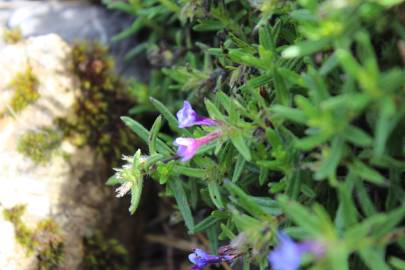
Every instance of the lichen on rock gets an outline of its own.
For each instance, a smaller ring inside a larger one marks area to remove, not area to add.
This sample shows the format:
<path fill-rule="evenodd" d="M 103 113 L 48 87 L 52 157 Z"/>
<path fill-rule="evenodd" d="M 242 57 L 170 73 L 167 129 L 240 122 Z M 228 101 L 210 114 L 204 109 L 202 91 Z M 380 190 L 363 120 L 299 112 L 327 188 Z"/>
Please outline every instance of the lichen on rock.
<path fill-rule="evenodd" d="M 10 86 L 14 91 L 13 97 L 10 102 L 11 109 L 16 113 L 20 112 L 24 109 L 29 105 L 37 100 L 40 96 L 38 89 L 39 82 L 37 77 L 34 74 L 31 67 L 27 66 L 25 70 L 16 74 L 13 80 L 11 81 Z"/>
<path fill-rule="evenodd" d="M 78 42 L 73 45 L 70 55 L 71 70 L 77 77 L 79 81 L 79 89 L 71 113 L 66 117 L 57 119 L 57 124 L 68 138 L 77 146 L 87 145 L 91 147 L 101 154 L 107 162 L 113 165 L 120 159 L 122 153 L 129 153 L 134 151 L 134 143 L 136 136 L 127 129 L 124 129 L 120 117 L 126 114 L 134 103 L 127 91 L 127 85 L 123 80 L 114 74 L 114 62 L 108 54 L 108 49 L 104 46 L 96 42 Z"/>
<path fill-rule="evenodd" d="M 40 164 L 43 163 L 47 163 L 57 151 L 63 139 L 62 134 L 58 130 L 46 127 L 44 127 L 37 130 L 32 130 L 28 131 L 19 137 L 17 144 L 17 150 L 18 152 L 27 156 L 36 163 Z"/>
<path fill-rule="evenodd" d="M 3 209 L 3 215 L 5 219 L 13 224 L 17 241 L 26 251 L 28 255 L 34 253 L 37 260 L 38 269 L 43 270 L 53 270 L 58 268 L 62 263 L 64 256 L 64 248 L 63 237 L 61 234 L 60 229 L 56 222 L 50 218 L 42 220 L 37 224 L 35 229 L 30 228 L 23 222 L 22 218 L 26 210 L 26 205 L 19 204 L 9 209 Z"/>
<path fill-rule="evenodd" d="M 6 44 L 15 44 L 23 40 L 24 38 L 20 27 L 15 27 L 13 28 L 7 28 L 3 30 L 3 39 Z"/>

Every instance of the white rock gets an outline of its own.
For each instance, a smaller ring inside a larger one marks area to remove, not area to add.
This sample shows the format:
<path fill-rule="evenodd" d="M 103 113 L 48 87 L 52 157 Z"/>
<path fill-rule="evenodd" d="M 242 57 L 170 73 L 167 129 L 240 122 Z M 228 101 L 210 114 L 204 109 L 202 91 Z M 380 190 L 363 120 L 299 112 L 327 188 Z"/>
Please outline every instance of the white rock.
<path fill-rule="evenodd" d="M 7 110 L 7 105 L 14 91 L 8 85 L 17 72 L 24 71 L 28 63 L 39 80 L 40 84 L 39 88 L 40 98 L 17 115 L 0 118 L 0 211 L 21 204 L 27 204 L 27 210 L 24 216 L 24 221 L 28 227 L 34 228 L 39 221 L 45 218 L 51 218 L 59 224 L 65 236 L 65 259 L 61 269 L 73 270 L 78 268 L 83 256 L 82 237 L 96 228 L 100 228 L 109 224 L 112 208 L 104 203 L 110 199 L 111 192 L 99 179 L 106 179 L 102 169 L 103 161 L 96 158 L 94 152 L 87 148 L 79 149 L 67 141 L 63 141 L 62 148 L 68 152 L 70 156 L 69 161 L 61 155 L 55 155 L 47 165 L 37 165 L 27 157 L 16 151 L 17 138 L 29 130 L 38 129 L 44 126 L 51 126 L 55 117 L 63 117 L 68 113 L 74 102 L 77 82 L 69 69 L 68 55 L 71 48 L 57 35 L 51 34 L 28 39 L 15 45 L 9 45 L 0 50 L 0 111 Z M 25 250 L 15 241 L 13 225 L 5 219 L 0 212 L 0 270 L 27 270 L 36 269 L 36 260 L 34 255 L 27 257 Z M 87 179 L 83 183 L 83 176 L 89 172 L 94 172 L 91 179 Z"/>

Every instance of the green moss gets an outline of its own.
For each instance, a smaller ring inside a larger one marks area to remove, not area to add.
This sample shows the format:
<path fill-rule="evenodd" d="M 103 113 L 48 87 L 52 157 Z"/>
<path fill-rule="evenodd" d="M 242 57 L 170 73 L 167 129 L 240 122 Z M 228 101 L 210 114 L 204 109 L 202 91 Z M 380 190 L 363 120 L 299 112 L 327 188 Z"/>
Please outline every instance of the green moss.
<path fill-rule="evenodd" d="M 78 146 L 88 145 L 95 149 L 98 153 L 102 154 L 107 161 L 113 164 L 120 159 L 122 153 L 129 153 L 134 151 L 134 141 L 136 137 L 128 130 L 123 127 L 120 116 L 125 115 L 133 104 L 127 93 L 127 87 L 123 80 L 114 75 L 114 62 L 108 55 L 108 50 L 99 44 L 95 43 L 78 43 L 72 46 L 71 56 L 72 70 L 78 78 L 80 82 L 80 94 L 77 98 L 72 112 L 68 117 L 57 120 L 57 124 L 61 127 L 67 137 Z"/>
<path fill-rule="evenodd" d="M 27 67 L 25 71 L 16 74 L 14 79 L 10 82 L 10 87 L 15 91 L 11 100 L 11 107 L 16 114 L 24 109 L 30 104 L 36 101 L 40 96 L 38 90 L 39 82 L 37 78 L 33 73 L 31 67 Z"/>
<path fill-rule="evenodd" d="M 90 270 L 97 270 L 101 269 L 106 270 L 124 270 L 129 269 L 129 258 L 127 250 L 115 239 L 106 239 L 99 231 L 90 237 L 84 238 L 83 243 L 84 241 L 85 254 L 83 262 L 83 269 Z"/>
<path fill-rule="evenodd" d="M 17 151 L 31 158 L 34 162 L 38 164 L 42 164 L 48 162 L 57 150 L 62 140 L 63 136 L 58 132 L 50 128 L 43 128 L 37 131 L 29 131 L 24 134 L 18 139 L 17 146 Z"/>
<path fill-rule="evenodd" d="M 10 44 L 15 44 L 23 40 L 23 37 L 21 29 L 18 27 L 13 28 L 5 29 L 3 32 L 3 39 L 5 43 Z"/>
<path fill-rule="evenodd" d="M 64 247 L 63 238 L 60 232 L 59 226 L 51 219 L 47 219 L 39 222 L 35 231 L 33 234 L 33 240 L 35 244 L 37 255 L 39 269 L 44 270 L 49 270 L 58 269 L 58 267 L 63 260 L 64 256 Z"/>
<path fill-rule="evenodd" d="M 43 270 L 53 270 L 58 269 L 58 267 L 63 260 L 64 256 L 64 251 L 63 238 L 60 232 L 59 226 L 51 219 L 45 219 L 39 222 L 34 230 L 27 227 L 22 220 L 22 217 L 26 209 L 26 205 L 17 205 L 12 208 L 3 210 L 4 218 L 9 221 L 14 225 L 17 242 L 26 249 L 27 254 L 35 253 L 38 261 L 38 269 Z"/>
<path fill-rule="evenodd" d="M 15 230 L 15 236 L 18 243 L 27 249 L 27 252 L 30 253 L 34 251 L 34 247 L 32 239 L 32 231 L 23 223 L 22 218 L 22 217 L 26 210 L 26 205 L 17 205 L 12 208 L 3 210 L 3 214 L 4 218 L 12 223 L 13 223 Z"/>

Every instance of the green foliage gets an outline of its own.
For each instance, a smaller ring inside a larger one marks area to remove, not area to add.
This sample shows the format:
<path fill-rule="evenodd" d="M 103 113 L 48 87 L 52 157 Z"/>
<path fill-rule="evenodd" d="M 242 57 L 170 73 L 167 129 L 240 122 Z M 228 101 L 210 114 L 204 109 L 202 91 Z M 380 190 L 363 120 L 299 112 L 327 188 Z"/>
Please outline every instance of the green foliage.
<path fill-rule="evenodd" d="M 142 31 L 147 33 L 143 43 L 128 53 L 130 57 L 146 48 L 153 68 L 146 90 L 151 98 L 130 111 L 133 115 L 154 109 L 162 114 L 150 130 L 129 117 L 122 117 L 123 122 L 150 147 L 145 167 L 135 167 L 167 187 L 167 195 L 172 195 L 190 233 L 206 232 L 213 248 L 217 240 L 230 241 L 244 254 L 246 270 L 252 264 L 264 269 L 268 266 L 267 255 L 277 243 L 276 231 L 282 229 L 298 240 L 314 239 L 326 245 L 326 253 L 323 257 L 305 260 L 307 269 L 401 269 L 405 252 L 404 238 L 405 192 L 403 179 L 405 172 L 405 78 L 403 41 L 405 37 L 402 1 L 204 1 L 147 0 L 143 1 L 106 1 L 108 6 L 134 15 L 134 24 L 116 37 L 121 39 Z M 175 155 L 172 143 L 175 137 L 199 137 L 217 129 L 222 130 L 221 138 L 203 146 L 189 162 L 181 163 Z M 178 128 L 174 113 L 187 98 L 202 115 L 209 116 L 221 123 L 216 127 Z M 172 132 L 166 130 L 162 118 L 167 121 Z M 208 213 L 203 219 L 199 213 Z"/>
<path fill-rule="evenodd" d="M 38 93 L 39 82 L 36 76 L 32 73 L 32 68 L 28 66 L 24 71 L 16 74 L 14 78 L 10 83 L 10 87 L 14 92 L 10 102 L 11 109 L 16 113 L 20 112 L 24 109 L 29 105 L 37 100 L 40 96 L 39 91 Z"/>
<path fill-rule="evenodd" d="M 38 269 L 41 270 L 54 270 L 59 269 L 61 263 L 64 257 L 64 245 L 62 236 L 58 225 L 53 220 L 49 219 L 42 220 L 37 224 L 35 229 L 28 228 L 23 221 L 22 218 L 26 209 L 26 205 L 17 205 L 10 209 L 3 209 L 3 217 L 14 225 L 17 242 L 27 250 L 27 254 L 36 254 Z"/>
<path fill-rule="evenodd" d="M 93 236 L 84 238 L 83 242 L 84 244 L 85 253 L 82 265 L 83 269 L 92 270 L 97 270 L 101 269 L 106 270 L 124 270 L 129 269 L 129 257 L 126 249 L 115 239 L 106 239 L 100 232 L 96 232 Z"/>
<path fill-rule="evenodd" d="M 14 27 L 16 28 L 8 28 L 4 29 L 3 34 L 3 39 L 5 43 L 10 44 L 15 44 L 23 40 L 23 37 L 21 29 L 18 27 Z"/>
<path fill-rule="evenodd" d="M 17 151 L 31 158 L 34 162 L 38 164 L 42 164 L 48 162 L 51 158 L 56 152 L 62 140 L 62 134 L 55 130 L 48 128 L 42 128 L 37 131 L 32 130 L 25 133 L 20 137 L 18 138 L 17 147 Z"/>
<path fill-rule="evenodd" d="M 80 92 L 78 94 L 71 114 L 56 121 L 58 125 L 63 131 L 65 136 L 71 139 L 76 145 L 81 146 L 87 145 L 92 147 L 105 157 L 108 162 L 117 162 L 120 158 L 122 153 L 126 153 L 134 151 L 133 143 L 135 136 L 122 128 L 122 123 L 118 120 L 121 115 L 128 111 L 133 102 L 126 91 L 126 87 L 124 82 L 114 74 L 114 64 L 112 60 L 108 55 L 108 49 L 97 43 L 86 43 L 82 42 L 73 45 L 72 51 L 70 57 L 72 72 L 78 76 Z"/>

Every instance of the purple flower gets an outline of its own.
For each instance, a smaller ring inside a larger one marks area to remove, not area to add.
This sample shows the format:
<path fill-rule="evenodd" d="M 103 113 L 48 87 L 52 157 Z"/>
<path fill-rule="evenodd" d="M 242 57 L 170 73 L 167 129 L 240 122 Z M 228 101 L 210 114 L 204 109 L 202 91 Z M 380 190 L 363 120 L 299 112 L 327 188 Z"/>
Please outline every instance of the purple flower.
<path fill-rule="evenodd" d="M 268 259 L 274 270 L 298 270 L 301 263 L 302 256 L 307 253 L 311 253 L 317 257 L 321 257 L 324 253 L 324 247 L 320 242 L 310 240 L 299 243 L 292 240 L 289 236 L 282 232 L 278 233 L 279 244 L 273 251 L 268 254 Z"/>
<path fill-rule="evenodd" d="M 197 125 L 205 125 L 210 126 L 215 125 L 218 123 L 216 121 L 210 118 L 205 117 L 201 117 L 196 113 L 198 112 L 194 111 L 191 105 L 188 101 L 184 101 L 183 107 L 178 111 L 176 115 L 178 120 L 179 126 L 179 128 L 192 127 L 190 126 Z"/>
<path fill-rule="evenodd" d="M 203 137 L 199 138 L 187 138 L 181 137 L 177 138 L 174 142 L 174 145 L 178 146 L 177 155 L 183 159 L 180 159 L 184 162 L 192 158 L 196 153 L 201 146 L 217 138 L 223 134 L 219 131 L 217 131 L 209 134 Z"/>
<path fill-rule="evenodd" d="M 282 232 L 280 232 L 278 236 L 279 240 L 279 244 L 268 256 L 269 261 L 272 266 L 275 270 L 295 270 L 299 268 L 301 261 L 302 252 L 298 244 L 295 242 L 287 235 Z"/>
<path fill-rule="evenodd" d="M 206 265 L 213 264 L 223 262 L 231 263 L 234 259 L 240 255 L 239 252 L 232 248 L 228 246 L 219 249 L 219 254 L 218 256 L 214 255 L 211 255 L 205 252 L 204 250 L 200 249 L 195 249 L 194 252 L 189 255 L 189 260 L 195 265 L 190 269 L 193 270 L 199 270 L 203 269 Z"/>
<path fill-rule="evenodd" d="M 211 255 L 205 252 L 204 250 L 200 249 L 195 249 L 193 253 L 192 253 L 188 256 L 189 260 L 195 265 L 192 268 L 192 270 L 199 270 L 210 264 L 214 264 L 223 261 L 223 258 L 220 256 Z"/>

